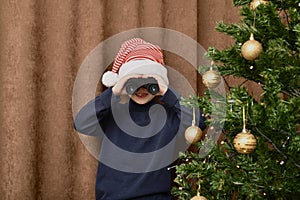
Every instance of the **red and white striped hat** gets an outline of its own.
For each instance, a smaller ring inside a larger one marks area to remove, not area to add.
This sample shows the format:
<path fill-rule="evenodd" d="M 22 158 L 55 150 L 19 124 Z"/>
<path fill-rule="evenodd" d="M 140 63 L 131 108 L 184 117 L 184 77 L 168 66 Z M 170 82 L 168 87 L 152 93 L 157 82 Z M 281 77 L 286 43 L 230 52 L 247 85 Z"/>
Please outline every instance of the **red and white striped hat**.
<path fill-rule="evenodd" d="M 163 66 L 164 64 L 163 56 L 162 51 L 160 47 L 147 42 L 139 38 L 133 38 L 123 43 L 114 61 L 113 65 L 112 70 L 104 73 L 102 78 L 102 82 L 105 86 L 110 87 L 114 86 L 117 82 L 125 76 L 131 74 L 153 74 L 161 76 L 166 83 L 169 84 L 167 73 L 167 69 Z"/>

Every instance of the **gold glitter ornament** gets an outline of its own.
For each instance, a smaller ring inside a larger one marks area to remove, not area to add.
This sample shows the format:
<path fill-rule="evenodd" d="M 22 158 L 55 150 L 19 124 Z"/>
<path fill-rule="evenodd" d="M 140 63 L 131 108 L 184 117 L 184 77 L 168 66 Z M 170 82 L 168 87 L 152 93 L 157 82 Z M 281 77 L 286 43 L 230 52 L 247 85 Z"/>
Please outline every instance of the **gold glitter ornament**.
<path fill-rule="evenodd" d="M 198 187 L 197 191 L 197 195 L 191 198 L 190 200 L 207 200 L 207 198 L 203 196 L 200 195 L 201 186 L 200 182 L 202 181 L 199 179 Z"/>
<path fill-rule="evenodd" d="M 218 86 L 219 85 L 221 81 L 221 77 L 220 73 L 216 71 L 211 68 L 209 68 L 211 69 L 207 71 L 203 74 L 202 78 L 203 82 L 204 83 L 206 87 L 210 88 L 214 88 Z"/>
<path fill-rule="evenodd" d="M 242 56 L 246 59 L 250 61 L 252 61 L 259 57 L 259 56 L 263 49 L 261 43 L 255 40 L 254 37 L 253 33 L 251 33 L 251 35 L 248 41 L 247 41 L 242 45 L 241 50 Z"/>
<path fill-rule="evenodd" d="M 192 197 L 191 200 L 206 200 L 208 199 L 203 196 L 197 196 L 199 195 Z"/>
<path fill-rule="evenodd" d="M 243 105 L 243 127 L 242 132 L 238 133 L 235 137 L 233 141 L 234 149 L 235 147 L 236 151 L 242 154 L 248 154 L 252 152 L 253 152 L 256 147 L 257 143 L 256 139 L 254 135 L 249 132 L 251 131 L 246 130 L 246 115 L 245 108 Z"/>
<path fill-rule="evenodd" d="M 250 8 L 253 10 L 255 10 L 258 6 L 262 4 L 266 5 L 270 2 L 263 0 L 253 0 L 250 4 Z"/>
<path fill-rule="evenodd" d="M 199 127 L 195 126 L 191 125 L 193 126 L 188 127 L 185 132 L 185 138 L 189 143 L 193 144 L 197 142 L 201 139 L 202 134 L 202 130 Z"/>
<path fill-rule="evenodd" d="M 252 152 L 253 152 L 256 147 L 257 143 L 256 139 L 253 134 L 252 134 L 247 130 L 243 130 L 241 133 L 237 134 L 233 141 L 234 146 L 237 151 L 238 152 L 242 154 L 248 154 Z"/>
<path fill-rule="evenodd" d="M 201 138 L 202 134 L 202 130 L 199 127 L 195 126 L 195 108 L 193 108 L 193 115 L 192 126 L 188 127 L 185 132 L 185 138 L 190 144 L 194 144 L 198 142 Z"/>

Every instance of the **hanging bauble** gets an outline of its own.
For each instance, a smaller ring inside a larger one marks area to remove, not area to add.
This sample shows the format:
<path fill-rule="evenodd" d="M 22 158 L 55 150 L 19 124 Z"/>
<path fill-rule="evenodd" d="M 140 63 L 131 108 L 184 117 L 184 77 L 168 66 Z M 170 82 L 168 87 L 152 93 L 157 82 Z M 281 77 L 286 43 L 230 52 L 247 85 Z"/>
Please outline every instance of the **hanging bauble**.
<path fill-rule="evenodd" d="M 192 110 L 192 117 L 193 117 L 192 121 L 192 125 L 186 129 L 185 133 L 185 137 L 187 141 L 191 144 L 193 144 L 197 142 L 201 139 L 202 134 L 202 130 L 197 126 L 195 125 L 196 119 L 195 107 L 193 107 Z"/>
<path fill-rule="evenodd" d="M 243 57 L 248 60 L 250 61 L 254 60 L 259 57 L 259 56 L 263 49 L 261 43 L 255 40 L 254 37 L 253 33 L 251 33 L 250 39 L 243 44 L 241 48 L 241 52 Z"/>
<path fill-rule="evenodd" d="M 203 196 L 200 196 L 198 195 L 193 197 L 192 196 L 191 200 L 206 200 L 208 199 Z"/>
<path fill-rule="evenodd" d="M 202 79 L 203 79 L 203 83 L 204 83 L 206 87 L 210 88 L 214 88 L 218 86 L 219 85 L 221 81 L 221 77 L 220 73 L 212 69 L 211 69 L 207 71 L 203 74 Z"/>
<path fill-rule="evenodd" d="M 268 1 L 264 0 L 253 0 L 250 4 L 250 8 L 253 10 L 255 10 L 258 6 L 262 4 L 267 5 L 268 3 Z"/>
<path fill-rule="evenodd" d="M 248 154 L 252 152 L 253 152 L 256 147 L 257 142 L 255 136 L 252 134 L 247 130 L 243 129 L 243 131 L 235 136 L 234 141 L 233 139 L 233 144 L 235 148 L 237 151 L 238 152 L 242 154 Z"/>
<path fill-rule="evenodd" d="M 205 197 L 200 195 L 201 187 L 201 182 L 200 175 L 198 178 L 199 180 L 197 192 L 197 195 L 191 198 L 190 200 L 207 200 Z"/>
<path fill-rule="evenodd" d="M 201 139 L 202 134 L 202 130 L 198 127 L 194 125 L 193 125 L 189 127 L 188 127 L 185 132 L 185 137 L 188 142 L 192 144 L 196 143 L 197 142 Z"/>

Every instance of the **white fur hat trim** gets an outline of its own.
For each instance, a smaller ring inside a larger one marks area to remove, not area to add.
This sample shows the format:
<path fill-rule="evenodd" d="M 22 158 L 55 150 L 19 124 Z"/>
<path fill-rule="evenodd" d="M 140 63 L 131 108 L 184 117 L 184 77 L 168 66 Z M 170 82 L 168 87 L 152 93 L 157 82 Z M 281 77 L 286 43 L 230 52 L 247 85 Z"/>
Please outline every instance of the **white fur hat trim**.
<path fill-rule="evenodd" d="M 134 60 L 124 63 L 119 70 L 119 80 L 120 80 L 125 76 L 132 74 L 136 74 L 151 75 L 151 74 L 160 76 L 165 82 L 168 86 L 169 84 L 169 82 L 167 74 L 167 70 L 162 64 L 152 61 L 148 59 L 142 59 L 140 60 Z"/>

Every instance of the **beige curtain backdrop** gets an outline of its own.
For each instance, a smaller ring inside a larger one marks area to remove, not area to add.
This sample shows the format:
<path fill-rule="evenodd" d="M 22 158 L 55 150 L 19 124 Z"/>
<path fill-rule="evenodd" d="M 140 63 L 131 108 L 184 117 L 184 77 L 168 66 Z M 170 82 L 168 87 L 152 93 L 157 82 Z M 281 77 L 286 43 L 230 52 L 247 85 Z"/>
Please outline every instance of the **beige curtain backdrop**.
<path fill-rule="evenodd" d="M 238 10 L 232 6 L 232 0 L 61 0 L 1 0 L 0 5 L 0 171 L 0 199 L 7 200 L 14 200 L 18 199 L 27 200 L 39 199 L 48 200 L 65 200 L 69 199 L 88 200 L 94 199 L 94 189 L 97 161 L 86 149 L 77 134 L 73 129 L 72 104 L 72 89 L 77 72 L 85 57 L 102 41 L 114 35 L 130 29 L 142 27 L 162 27 L 178 31 L 187 35 L 197 41 L 206 49 L 211 45 L 222 49 L 232 43 L 228 36 L 218 33 L 214 29 L 217 22 L 222 20 L 227 23 L 236 22 L 238 18 Z M 195 70 L 184 68 L 185 60 L 170 54 L 166 56 L 166 62 L 187 77 L 193 87 L 200 93 L 204 91 L 200 77 Z"/>

